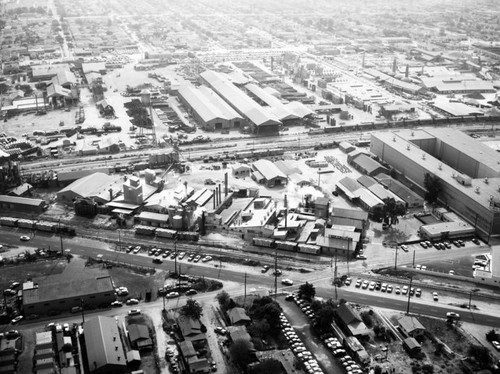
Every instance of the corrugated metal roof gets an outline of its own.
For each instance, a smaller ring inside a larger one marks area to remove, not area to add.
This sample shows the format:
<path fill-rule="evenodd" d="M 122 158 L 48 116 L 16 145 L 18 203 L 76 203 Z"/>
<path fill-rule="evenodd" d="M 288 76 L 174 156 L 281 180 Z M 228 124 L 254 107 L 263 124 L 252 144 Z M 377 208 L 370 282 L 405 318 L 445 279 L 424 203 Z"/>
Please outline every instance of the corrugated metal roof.
<path fill-rule="evenodd" d="M 21 197 L 5 195 L 0 195 L 0 203 L 7 203 L 18 204 L 27 205 L 35 207 L 38 207 L 46 204 L 46 202 L 45 201 L 41 199 L 37 199 Z"/>
<path fill-rule="evenodd" d="M 273 163 L 268 160 L 262 159 L 254 162 L 253 165 L 254 169 L 262 174 L 263 177 L 267 180 L 271 180 L 275 178 L 282 178 L 286 179 L 286 175 Z"/>

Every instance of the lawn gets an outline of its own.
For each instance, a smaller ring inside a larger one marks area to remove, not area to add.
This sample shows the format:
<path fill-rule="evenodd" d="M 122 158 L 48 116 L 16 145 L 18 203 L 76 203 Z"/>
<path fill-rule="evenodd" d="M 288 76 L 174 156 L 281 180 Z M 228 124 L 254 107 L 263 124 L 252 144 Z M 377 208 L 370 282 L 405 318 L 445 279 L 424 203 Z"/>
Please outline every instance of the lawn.
<path fill-rule="evenodd" d="M 68 264 L 65 259 L 53 259 L 49 260 L 38 261 L 34 263 L 25 263 L 17 265 L 2 266 L 0 273 L 0 289 L 7 289 L 12 281 L 17 281 L 21 282 L 25 281 L 29 278 L 34 278 L 62 273 Z"/>

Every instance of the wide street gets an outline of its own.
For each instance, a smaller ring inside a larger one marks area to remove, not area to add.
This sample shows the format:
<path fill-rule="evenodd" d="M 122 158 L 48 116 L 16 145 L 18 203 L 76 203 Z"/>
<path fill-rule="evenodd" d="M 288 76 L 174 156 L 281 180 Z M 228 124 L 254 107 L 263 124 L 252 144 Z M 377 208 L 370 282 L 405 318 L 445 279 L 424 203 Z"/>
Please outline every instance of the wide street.
<path fill-rule="evenodd" d="M 424 289 L 422 298 L 411 297 L 410 313 L 423 314 L 444 319 L 447 311 L 455 311 L 460 313 L 463 321 L 490 326 L 500 326 L 500 316 L 496 311 L 498 298 L 487 298 L 474 295 L 474 304 L 478 305 L 478 310 L 460 309 L 457 305 L 468 302 L 468 295 L 448 289 L 445 296 L 440 292 L 440 302 L 434 302 L 430 296 L 430 291 Z M 219 279 L 235 284 L 242 284 L 247 273 L 247 290 L 259 290 L 265 292 L 274 292 L 274 278 L 270 271 L 265 274 L 260 273 L 260 268 L 256 268 L 232 263 L 222 263 L 222 268 L 217 261 L 208 263 L 195 263 L 183 261 L 177 261 L 177 266 L 181 265 L 181 273 Z M 85 257 L 101 254 L 105 260 L 128 263 L 139 266 L 160 268 L 164 270 L 174 271 L 175 261 L 166 259 L 162 264 L 153 264 L 151 258 L 146 255 L 140 255 L 112 250 L 116 245 L 100 241 L 76 237 L 72 238 L 63 237 L 64 248 L 71 248 L 71 253 Z M 355 288 L 354 283 L 347 287 L 338 287 L 337 292 L 337 298 L 346 300 L 355 303 L 396 310 L 407 311 L 407 296 L 384 293 Z M 296 291 L 300 284 L 307 281 L 315 284 L 318 296 L 324 298 L 335 298 L 335 289 L 331 284 L 332 270 L 329 266 L 321 270 L 308 273 L 285 271 L 282 278 L 291 278 L 294 282 L 294 286 L 284 288 L 278 278 L 278 293 Z M 37 234 L 28 242 L 19 242 L 19 232 L 6 230 L 3 226 L 0 231 L 1 242 L 4 246 L 13 248 L 19 245 L 17 252 L 34 248 L 45 248 L 60 249 L 60 238 L 55 235 Z M 351 273 L 363 276 L 360 265 L 353 262 L 351 266 Z M 140 304 L 148 308 L 157 308 L 162 304 L 162 300 L 147 304 Z M 240 286 L 232 291 L 243 294 Z M 364 274 L 370 279 L 374 279 L 375 274 Z M 214 295 L 202 295 L 198 297 L 213 297 Z M 401 280 L 394 279 L 395 283 L 401 283 Z M 111 310 L 105 314 L 117 313 Z"/>

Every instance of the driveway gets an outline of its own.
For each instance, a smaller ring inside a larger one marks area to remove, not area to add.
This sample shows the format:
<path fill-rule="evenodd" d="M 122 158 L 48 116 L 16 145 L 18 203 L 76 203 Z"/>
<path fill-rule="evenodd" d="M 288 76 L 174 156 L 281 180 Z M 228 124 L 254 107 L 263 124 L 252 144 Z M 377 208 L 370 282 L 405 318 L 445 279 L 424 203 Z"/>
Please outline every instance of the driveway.
<path fill-rule="evenodd" d="M 310 325 L 309 320 L 293 301 L 289 302 L 284 300 L 284 298 L 280 298 L 280 304 L 283 308 L 283 312 L 286 316 L 290 324 L 306 347 L 314 356 L 325 373 L 343 373 L 344 369 L 337 361 L 328 349 L 318 337 L 314 333 Z"/>

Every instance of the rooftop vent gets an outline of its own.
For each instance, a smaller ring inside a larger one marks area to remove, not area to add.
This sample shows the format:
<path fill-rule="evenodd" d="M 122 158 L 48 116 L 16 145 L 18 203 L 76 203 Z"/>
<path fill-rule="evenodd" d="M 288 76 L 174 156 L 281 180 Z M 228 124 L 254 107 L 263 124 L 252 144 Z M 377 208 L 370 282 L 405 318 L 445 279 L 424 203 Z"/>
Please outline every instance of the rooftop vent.
<path fill-rule="evenodd" d="M 484 183 L 487 184 L 489 183 L 488 177 L 485 177 L 484 179 Z"/>
<path fill-rule="evenodd" d="M 425 160 L 426 158 L 426 156 L 424 152 L 422 155 L 422 159 Z"/>
<path fill-rule="evenodd" d="M 477 185 L 477 187 L 475 187 L 475 191 L 478 195 L 480 193 L 480 189 Z"/>
<path fill-rule="evenodd" d="M 441 170 L 442 170 L 442 163 L 439 163 L 438 165 L 438 169 Z"/>
<path fill-rule="evenodd" d="M 396 143 L 396 138 L 394 135 L 392 139 L 394 143 L 395 141 Z"/>
<path fill-rule="evenodd" d="M 408 143 L 406 149 L 409 150 L 410 150 L 410 146 Z"/>

